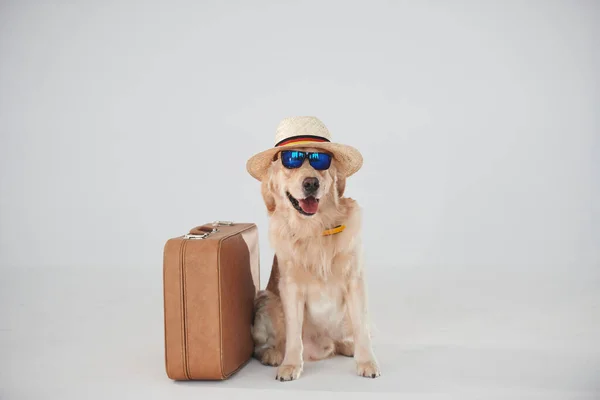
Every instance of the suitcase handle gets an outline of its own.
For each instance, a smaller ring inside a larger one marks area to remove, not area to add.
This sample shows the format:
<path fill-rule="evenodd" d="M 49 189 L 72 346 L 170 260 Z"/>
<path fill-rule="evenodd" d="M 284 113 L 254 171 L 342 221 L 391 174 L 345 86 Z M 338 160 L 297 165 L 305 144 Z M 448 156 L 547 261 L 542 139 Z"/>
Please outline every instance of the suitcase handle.
<path fill-rule="evenodd" d="M 184 236 L 188 239 L 203 239 L 212 233 L 217 232 L 219 229 L 215 227 L 224 225 L 228 226 L 232 226 L 234 222 L 224 221 L 214 221 L 211 225 L 205 224 L 206 225 L 197 226 L 191 229 L 187 235 Z"/>
<path fill-rule="evenodd" d="M 217 230 L 216 228 L 208 226 L 209 225 L 200 225 L 202 226 L 198 226 L 191 229 L 189 233 L 194 234 L 211 233 Z"/>
<path fill-rule="evenodd" d="M 201 225 L 203 226 L 198 226 L 191 229 L 190 230 L 187 236 L 202 236 L 202 239 L 203 238 L 214 232 L 218 231 L 218 229 L 213 227 L 210 227 L 206 225 Z"/>

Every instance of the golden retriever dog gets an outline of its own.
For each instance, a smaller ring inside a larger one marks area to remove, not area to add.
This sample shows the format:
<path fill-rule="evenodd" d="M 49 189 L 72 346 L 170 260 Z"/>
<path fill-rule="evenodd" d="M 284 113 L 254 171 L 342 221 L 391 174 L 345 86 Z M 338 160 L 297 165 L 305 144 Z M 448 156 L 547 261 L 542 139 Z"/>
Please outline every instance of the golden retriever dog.
<path fill-rule="evenodd" d="M 346 176 L 339 173 L 339 163 L 334 153 L 328 170 L 316 170 L 306 159 L 300 167 L 289 169 L 282 165 L 281 152 L 276 152 L 261 179 L 261 191 L 269 217 L 269 239 L 276 253 L 267 288 L 258 292 L 255 301 L 255 317 L 252 330 L 255 346 L 254 356 L 264 364 L 278 367 L 276 379 L 286 381 L 298 379 L 303 371 L 304 361 L 322 360 L 337 354 L 355 358 L 357 375 L 373 378 L 380 376 L 380 370 L 373 351 L 368 326 L 367 300 L 361 243 L 361 212 L 356 200 L 344 197 Z M 292 147 L 284 149 L 308 152 L 324 152 L 322 147 Z M 344 226 L 333 234 L 327 234 L 329 229 Z"/>

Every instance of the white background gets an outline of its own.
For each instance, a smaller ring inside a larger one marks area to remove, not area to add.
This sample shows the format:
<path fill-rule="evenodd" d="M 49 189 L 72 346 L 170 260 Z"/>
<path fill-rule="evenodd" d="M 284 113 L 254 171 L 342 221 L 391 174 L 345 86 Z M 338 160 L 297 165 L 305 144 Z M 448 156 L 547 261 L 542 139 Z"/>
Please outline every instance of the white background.
<path fill-rule="evenodd" d="M 327 391 L 402 393 L 427 397 L 600 398 L 600 79 L 600 5 L 591 1 L 218 2 L 212 1 L 0 2 L 0 399 L 59 398 L 181 398 L 252 396 L 248 388 L 269 390 L 261 396 L 297 393 L 325 396 Z M 260 228 L 263 286 L 267 281 L 272 253 L 267 240 L 268 221 L 257 182 L 244 170 L 250 155 L 272 146 L 278 120 L 291 115 L 316 115 L 327 125 L 336 141 L 353 145 L 363 152 L 365 167 L 348 180 L 347 195 L 358 200 L 364 211 L 364 237 L 376 350 L 384 373 L 377 381 L 355 378 L 351 359 L 336 359 L 306 366 L 302 380 L 286 384 L 273 381 L 275 370 L 252 363 L 230 381 L 216 384 L 170 382 L 164 373 L 161 276 L 163 243 L 194 226 L 217 219 L 256 223 Z"/>

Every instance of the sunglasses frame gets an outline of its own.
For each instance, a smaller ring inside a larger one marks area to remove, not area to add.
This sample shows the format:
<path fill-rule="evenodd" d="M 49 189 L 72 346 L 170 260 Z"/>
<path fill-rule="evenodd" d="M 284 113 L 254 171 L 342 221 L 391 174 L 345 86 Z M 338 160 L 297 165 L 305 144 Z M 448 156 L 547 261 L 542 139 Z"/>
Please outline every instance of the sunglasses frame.
<path fill-rule="evenodd" d="M 301 150 L 282 150 L 280 156 L 282 164 L 286 169 L 296 169 L 302 167 L 307 160 L 313 169 L 321 171 L 328 170 L 331 165 L 331 161 L 333 160 L 333 156 L 331 153 L 324 151 L 314 151 L 310 152 Z M 297 167 L 289 167 L 284 164 L 283 159 L 283 153 L 286 152 L 293 152 L 293 151 L 304 154 L 304 158 L 301 164 Z M 329 156 L 329 165 L 324 169 L 318 169 L 313 166 L 311 162 L 310 155 L 313 154 L 323 154 Z"/>

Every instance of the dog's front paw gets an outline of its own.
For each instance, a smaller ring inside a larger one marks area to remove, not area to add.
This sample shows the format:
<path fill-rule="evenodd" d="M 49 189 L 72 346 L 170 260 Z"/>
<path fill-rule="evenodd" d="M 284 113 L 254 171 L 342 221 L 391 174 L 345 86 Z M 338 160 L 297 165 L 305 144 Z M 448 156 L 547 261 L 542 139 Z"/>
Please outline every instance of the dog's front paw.
<path fill-rule="evenodd" d="M 278 369 L 276 379 L 280 381 L 289 381 L 297 379 L 300 377 L 303 368 L 302 365 L 281 365 Z"/>
<path fill-rule="evenodd" d="M 263 353 L 260 359 L 260 362 L 265 365 L 272 366 L 279 366 L 282 362 L 283 358 L 283 354 L 281 352 L 274 348 L 269 348 Z"/>
<path fill-rule="evenodd" d="M 365 377 L 375 378 L 380 376 L 380 370 L 375 360 L 368 360 L 370 361 L 357 362 L 357 375 Z"/>

